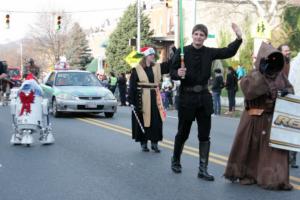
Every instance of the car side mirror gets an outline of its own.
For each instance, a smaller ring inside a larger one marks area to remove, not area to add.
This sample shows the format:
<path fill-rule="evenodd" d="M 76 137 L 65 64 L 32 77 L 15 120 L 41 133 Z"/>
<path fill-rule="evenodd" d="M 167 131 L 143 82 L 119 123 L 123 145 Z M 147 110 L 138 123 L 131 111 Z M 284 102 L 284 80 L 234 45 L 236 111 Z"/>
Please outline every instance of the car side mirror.
<path fill-rule="evenodd" d="M 46 82 L 45 86 L 46 85 L 50 87 L 54 86 L 53 85 L 53 83 L 51 82 Z"/>

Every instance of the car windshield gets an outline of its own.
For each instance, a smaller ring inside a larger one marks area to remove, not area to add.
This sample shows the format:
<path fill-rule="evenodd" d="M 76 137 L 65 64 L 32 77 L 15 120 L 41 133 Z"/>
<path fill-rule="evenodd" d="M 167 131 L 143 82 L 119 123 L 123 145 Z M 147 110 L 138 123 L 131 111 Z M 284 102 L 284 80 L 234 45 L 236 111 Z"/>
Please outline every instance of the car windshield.
<path fill-rule="evenodd" d="M 99 81 L 93 74 L 85 72 L 61 72 L 57 74 L 55 81 L 55 85 L 58 86 L 101 86 L 100 82 Z"/>

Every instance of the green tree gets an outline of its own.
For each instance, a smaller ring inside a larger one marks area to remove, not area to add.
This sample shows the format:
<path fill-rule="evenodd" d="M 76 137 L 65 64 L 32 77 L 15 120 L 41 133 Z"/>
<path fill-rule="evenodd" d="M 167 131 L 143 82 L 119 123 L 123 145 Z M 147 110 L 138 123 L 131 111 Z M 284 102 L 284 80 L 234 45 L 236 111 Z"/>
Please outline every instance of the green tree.
<path fill-rule="evenodd" d="M 283 15 L 283 28 L 286 33 L 287 37 L 287 43 L 290 47 L 292 51 L 292 55 L 295 56 L 297 52 L 300 52 L 300 7 L 287 7 L 284 12 Z"/>
<path fill-rule="evenodd" d="M 128 46 L 129 39 L 137 38 L 137 8 L 136 4 L 130 5 L 121 18 L 116 28 L 109 38 L 108 46 L 106 50 L 106 54 L 108 66 L 108 70 L 118 73 L 122 72 L 126 72 L 130 70 L 130 66 L 125 62 L 124 58 L 132 51 L 132 47 Z M 150 30 L 150 21 L 148 17 L 142 14 L 141 17 L 141 46 L 149 45 L 151 42 L 151 36 L 153 35 L 153 31 Z"/>
<path fill-rule="evenodd" d="M 85 69 L 85 66 L 92 61 L 91 50 L 88 45 L 88 42 L 86 38 L 86 35 L 83 30 L 78 23 L 75 23 L 72 28 L 70 32 L 70 38 L 67 43 L 67 46 L 65 54 L 68 61 L 71 67 L 83 69 Z"/>
<path fill-rule="evenodd" d="M 254 45 L 254 40 L 251 36 L 251 22 L 249 17 L 247 16 L 245 19 L 243 26 L 244 34 L 243 45 L 239 51 L 239 58 L 240 64 L 241 64 L 249 71 L 253 68 L 252 57 Z"/>
<path fill-rule="evenodd" d="M 252 68 L 252 56 L 254 45 L 254 40 L 251 36 L 251 22 L 249 17 L 247 16 L 244 21 L 244 23 L 242 26 L 242 30 L 244 31 L 243 40 L 242 46 L 240 48 L 238 52 L 239 60 L 237 60 L 233 58 L 222 60 L 222 63 L 225 68 L 229 66 L 231 66 L 235 68 L 238 64 L 242 64 L 249 72 Z M 224 47 L 228 46 L 229 43 L 232 42 L 231 33 L 225 29 L 222 29 L 219 33 L 219 38 L 220 38 L 218 42 L 220 47 Z"/>
<path fill-rule="evenodd" d="M 231 34 L 225 29 L 221 29 L 219 33 L 218 42 L 219 47 L 224 47 L 228 46 L 228 44 L 232 41 L 231 38 Z M 229 66 L 232 66 L 233 60 L 232 58 L 228 58 L 230 59 L 225 59 L 221 60 L 223 67 L 225 68 Z"/>

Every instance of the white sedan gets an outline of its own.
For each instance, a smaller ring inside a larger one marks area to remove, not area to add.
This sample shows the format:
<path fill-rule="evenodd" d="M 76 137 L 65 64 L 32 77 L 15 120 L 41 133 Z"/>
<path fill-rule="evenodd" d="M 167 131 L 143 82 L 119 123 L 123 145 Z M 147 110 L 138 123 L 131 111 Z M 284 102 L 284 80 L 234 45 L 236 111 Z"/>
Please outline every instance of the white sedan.
<path fill-rule="evenodd" d="M 112 118 L 117 109 L 117 101 L 115 97 L 111 92 L 111 91 L 101 85 L 100 81 L 96 77 L 95 75 L 90 72 L 78 70 L 57 70 L 47 75 L 42 86 L 44 94 L 44 97 L 48 98 L 49 102 L 52 107 L 52 112 L 55 117 L 58 117 L 61 113 L 70 112 L 93 113 L 104 113 L 107 118 Z"/>

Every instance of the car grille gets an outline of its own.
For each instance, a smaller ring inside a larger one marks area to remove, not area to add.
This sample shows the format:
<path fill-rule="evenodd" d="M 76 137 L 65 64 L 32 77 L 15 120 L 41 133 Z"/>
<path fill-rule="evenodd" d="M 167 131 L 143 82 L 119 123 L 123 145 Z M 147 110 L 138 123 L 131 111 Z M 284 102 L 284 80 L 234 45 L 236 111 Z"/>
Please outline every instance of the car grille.
<path fill-rule="evenodd" d="M 100 97 L 79 97 L 79 99 L 84 100 L 99 100 L 102 98 Z"/>
<path fill-rule="evenodd" d="M 77 109 L 82 110 L 97 110 L 105 108 L 104 107 L 104 105 L 97 105 L 97 108 L 88 108 L 84 105 L 77 105 Z"/>

